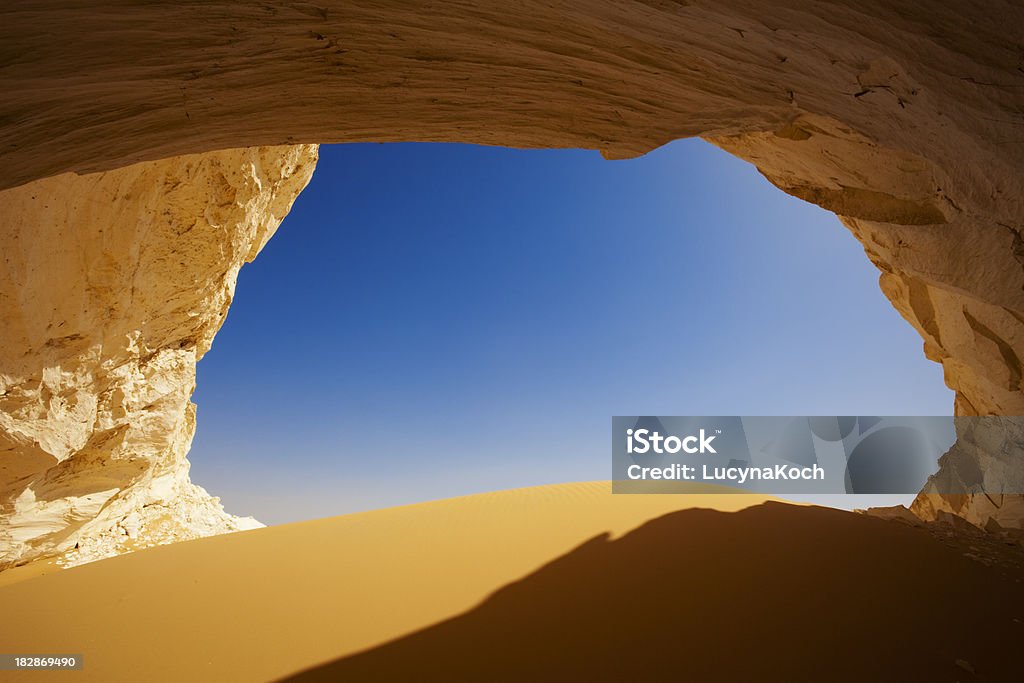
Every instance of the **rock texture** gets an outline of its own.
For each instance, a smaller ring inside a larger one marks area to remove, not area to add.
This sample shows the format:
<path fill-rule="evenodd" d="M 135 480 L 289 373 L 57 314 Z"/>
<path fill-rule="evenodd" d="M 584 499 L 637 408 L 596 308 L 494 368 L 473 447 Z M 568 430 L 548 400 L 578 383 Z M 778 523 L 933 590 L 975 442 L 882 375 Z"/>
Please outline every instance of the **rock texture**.
<path fill-rule="evenodd" d="M 925 520 L 944 520 L 950 515 L 962 518 L 979 527 L 995 531 L 1024 528 L 1024 476 L 1024 418 L 963 417 L 956 420 L 957 439 L 952 448 L 941 457 L 939 471 L 931 477 L 909 509 L 918 517 Z"/>
<path fill-rule="evenodd" d="M 189 482 L 186 456 L 195 428 L 195 406 L 190 401 L 197 365 L 227 314 L 239 268 L 263 247 L 312 173 L 316 159 L 315 145 L 232 150 L 142 163 L 109 172 L 80 176 L 64 174 L 0 193 L 0 225 L 5 256 L 0 271 L 0 317 L 3 321 L 3 342 L 0 346 L 0 567 L 66 551 L 68 564 L 86 561 L 136 547 L 257 526 L 255 520 L 231 517 L 201 488 Z"/>
<path fill-rule="evenodd" d="M 925 355 L 942 364 L 960 415 L 1024 415 L 1024 173 L 1024 6 L 1014 0 L 911 2 L 884 0 L 634 0 L 406 3 L 395 0 L 293 2 L 109 3 L 100 7 L 42 0 L 26 0 L 0 8 L 0 150 L 0 187 L 21 187 L 3 199 L 4 222 L 43 225 L 53 218 L 23 196 L 63 197 L 78 180 L 56 174 L 106 171 L 141 162 L 230 148 L 320 142 L 412 140 L 457 141 L 525 147 L 581 147 L 601 150 L 609 159 L 638 155 L 675 138 L 698 135 L 752 162 L 780 189 L 837 212 L 882 272 L 881 289 L 923 337 Z M 24 461 L 74 455 L 87 479 L 90 438 L 68 410 L 36 398 L 41 422 L 68 421 L 62 436 L 26 431 L 8 447 Z M 207 258 L 229 273 L 235 263 L 232 249 L 205 251 L 197 266 L 176 256 L 177 243 L 140 235 L 137 247 L 183 281 L 206 281 Z M 4 373 L 15 378 L 53 376 L 48 351 L 30 343 L 15 324 L 4 333 Z M 94 327 L 44 338 L 84 334 L 76 359 L 111 326 L 119 335 L 139 331 L 148 314 L 129 299 L 122 327 L 93 318 Z M 173 183 L 141 184 L 106 210 L 131 218 L 148 215 L 144 199 L 175 192 Z M 64 283 L 37 286 L 75 291 L 119 266 L 115 260 Z M 170 334 L 138 351 L 174 365 L 176 336 Z M 220 319 L 222 300 L 213 298 L 193 310 L 199 318 Z M 180 429 L 171 423 L 150 428 L 149 438 L 167 444 Z M 17 281 L 8 292 L 12 302 L 28 302 L 32 286 Z M 51 248 L 56 235 L 11 251 Z M 126 464 L 113 481 L 139 476 Z M 68 495 L 83 493 L 67 471 Z M 67 245 L 87 254 L 85 240 Z"/>

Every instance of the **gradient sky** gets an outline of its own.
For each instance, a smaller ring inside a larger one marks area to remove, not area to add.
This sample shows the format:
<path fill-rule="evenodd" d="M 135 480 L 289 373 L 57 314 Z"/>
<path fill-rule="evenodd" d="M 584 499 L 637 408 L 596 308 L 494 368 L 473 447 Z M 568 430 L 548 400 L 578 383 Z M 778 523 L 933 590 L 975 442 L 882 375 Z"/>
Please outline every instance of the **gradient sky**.
<path fill-rule="evenodd" d="M 197 434 L 191 454 L 193 480 L 221 497 L 228 511 L 278 523 L 476 492 L 556 482 L 609 478 L 611 415 L 951 414 L 953 394 L 943 385 L 941 367 L 924 359 L 921 339 L 879 293 L 877 271 L 834 215 L 780 192 L 747 164 L 699 140 L 684 140 L 629 161 L 605 161 L 595 151 L 521 150 L 442 144 L 367 144 L 324 146 L 312 181 L 257 261 L 243 268 L 227 322 L 199 367 Z"/>

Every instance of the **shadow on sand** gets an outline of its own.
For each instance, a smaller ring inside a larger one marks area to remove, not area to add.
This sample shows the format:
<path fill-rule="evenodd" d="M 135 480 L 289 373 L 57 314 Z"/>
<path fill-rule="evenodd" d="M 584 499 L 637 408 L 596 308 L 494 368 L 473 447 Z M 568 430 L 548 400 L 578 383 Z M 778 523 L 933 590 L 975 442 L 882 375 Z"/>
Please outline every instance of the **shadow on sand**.
<path fill-rule="evenodd" d="M 1020 681 L 1024 640 L 1024 585 L 1020 573 L 976 561 L 919 528 L 829 509 L 768 503 L 732 514 L 693 508 L 654 519 L 615 541 L 602 534 L 496 593 L 472 610 L 396 640 L 292 676 L 286 681 L 522 681 L 526 680 L 859 681 Z"/>

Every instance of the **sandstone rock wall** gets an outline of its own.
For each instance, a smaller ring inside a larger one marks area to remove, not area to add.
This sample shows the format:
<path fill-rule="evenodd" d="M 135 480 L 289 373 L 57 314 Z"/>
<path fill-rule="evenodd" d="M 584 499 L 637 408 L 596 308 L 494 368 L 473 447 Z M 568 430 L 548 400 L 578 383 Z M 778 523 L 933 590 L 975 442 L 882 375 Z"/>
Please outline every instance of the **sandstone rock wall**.
<path fill-rule="evenodd" d="M 635 156 L 675 138 L 699 135 L 750 161 L 783 190 L 837 212 L 882 272 L 881 289 L 922 336 L 926 356 L 941 363 L 961 415 L 1024 414 L 1024 241 L 1024 6 L 1014 0 L 910 2 L 886 0 L 601 0 L 409 3 L 396 0 L 293 2 L 111 3 L 98 7 L 51 0 L 25 0 L 0 7 L 0 187 L 18 187 L 3 196 L 4 229 L 55 231 L 71 215 L 25 199 L 32 196 L 64 201 L 101 176 L 70 177 L 57 174 L 105 171 L 152 159 L 166 165 L 216 163 L 228 148 L 368 140 L 443 140 L 526 147 L 585 147 L 615 158 Z M 190 429 L 186 394 L 193 355 L 202 353 L 221 317 L 242 243 L 207 252 L 186 230 L 178 239 L 140 232 L 108 259 L 101 254 L 60 284 L 31 280 L 29 265 L 8 272 L 4 303 L 16 315 L 2 342 L 3 375 L 23 389 L 2 405 L 9 449 L 31 472 L 60 459 L 61 500 L 75 498 L 63 516 L 89 518 L 99 494 L 151 471 L 128 457 L 84 489 L 73 482 L 93 477 L 90 461 L 106 459 L 120 439 L 141 439 L 144 452 L 184 451 Z M 80 319 L 78 310 L 46 314 L 64 292 L 115 290 L 123 259 L 151 259 L 171 280 L 221 283 L 177 313 L 160 308 L 157 288 L 98 295 L 81 329 L 43 331 L 19 320 L 17 311 L 33 310 L 52 326 Z M 235 184 L 185 177 L 180 182 L 142 178 L 93 219 L 135 225 L 162 203 L 208 184 L 211 206 L 228 206 Z M 85 425 L 94 407 L 65 388 L 90 385 L 135 358 L 146 360 L 96 405 L 124 403 L 97 431 Z M 92 240 L 63 237 L 58 233 L 7 248 L 25 264 L 66 238 L 66 261 L 91 253 Z M 134 398 L 166 386 L 178 403 L 150 421 Z M 271 192 L 283 213 L 311 163 Z M 27 498 L 22 517 L 5 517 L 7 528 L 55 516 Z M 183 309 L 194 324 L 167 323 Z M 210 208 L 218 225 L 231 222 Z"/>
<path fill-rule="evenodd" d="M 374 140 L 446 140 L 515 146 L 595 148 L 614 158 L 637 155 L 677 137 L 701 135 L 756 164 L 779 188 L 838 212 L 882 271 L 882 289 L 923 336 L 928 357 L 942 363 L 962 414 L 1024 414 L 1022 350 L 1024 306 L 1024 6 L 1012 0 L 914 2 L 818 0 L 667 0 L 489 3 L 409 3 L 389 0 L 141 5 L 124 3 L 101 8 L 42 0 L 27 0 L 0 9 L 0 145 L 7 163 L 0 167 L 0 188 L 67 171 L 100 171 L 147 159 L 253 145 Z"/>
<path fill-rule="evenodd" d="M 275 230 L 316 166 L 315 145 L 235 150 L 177 157 L 84 176 L 63 174 L 0 193 L 0 232 L 5 253 L 0 272 L 0 320 L 4 321 L 0 354 L 0 567 L 70 550 L 69 563 L 92 559 L 131 548 L 244 528 L 259 523 L 225 514 L 217 500 L 189 482 L 186 456 L 195 428 L 195 406 L 190 402 L 197 362 L 208 349 L 227 313 L 240 265 L 253 259 Z"/>
<path fill-rule="evenodd" d="M 911 511 L 919 518 L 930 521 L 943 519 L 946 514 L 958 516 L 979 527 L 998 530 L 1002 528 L 1024 529 L 1024 477 L 1024 418 L 1005 418 L 989 416 L 980 418 L 964 417 L 956 419 L 957 440 L 951 449 L 940 458 L 940 470 L 930 478 L 911 506 Z"/>

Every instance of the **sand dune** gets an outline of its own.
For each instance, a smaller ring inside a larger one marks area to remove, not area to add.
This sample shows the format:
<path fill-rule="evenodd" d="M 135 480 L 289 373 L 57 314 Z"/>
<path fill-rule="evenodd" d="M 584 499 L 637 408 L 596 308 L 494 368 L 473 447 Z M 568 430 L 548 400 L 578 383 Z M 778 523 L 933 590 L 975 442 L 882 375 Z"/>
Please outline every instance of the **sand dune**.
<path fill-rule="evenodd" d="M 59 572 L 29 566 L 0 574 L 1 651 L 82 653 L 87 663 L 75 680 L 220 681 L 268 680 L 377 645 L 471 608 L 497 589 L 601 533 L 622 534 L 666 512 L 698 504 L 733 510 L 762 501 L 754 496 L 611 495 L 607 483 L 583 483 L 498 492 L 268 528 L 160 547 Z M 44 680 L 47 673 L 22 673 L 26 680 Z M 18 582 L 19 574 L 33 576 Z"/>
<path fill-rule="evenodd" d="M 771 503 L 750 495 L 611 495 L 607 483 L 588 483 L 507 491 L 263 529 L 156 548 L 60 572 L 38 575 L 0 585 L 3 651 L 83 653 L 86 667 L 78 674 L 33 672 L 10 676 L 12 680 L 182 681 L 351 680 L 547 680 L 659 678 L 702 680 L 1003 680 L 1018 668 L 1017 647 L 1024 637 L 1024 594 L 1019 567 L 978 561 L 918 528 L 833 510 Z"/>

